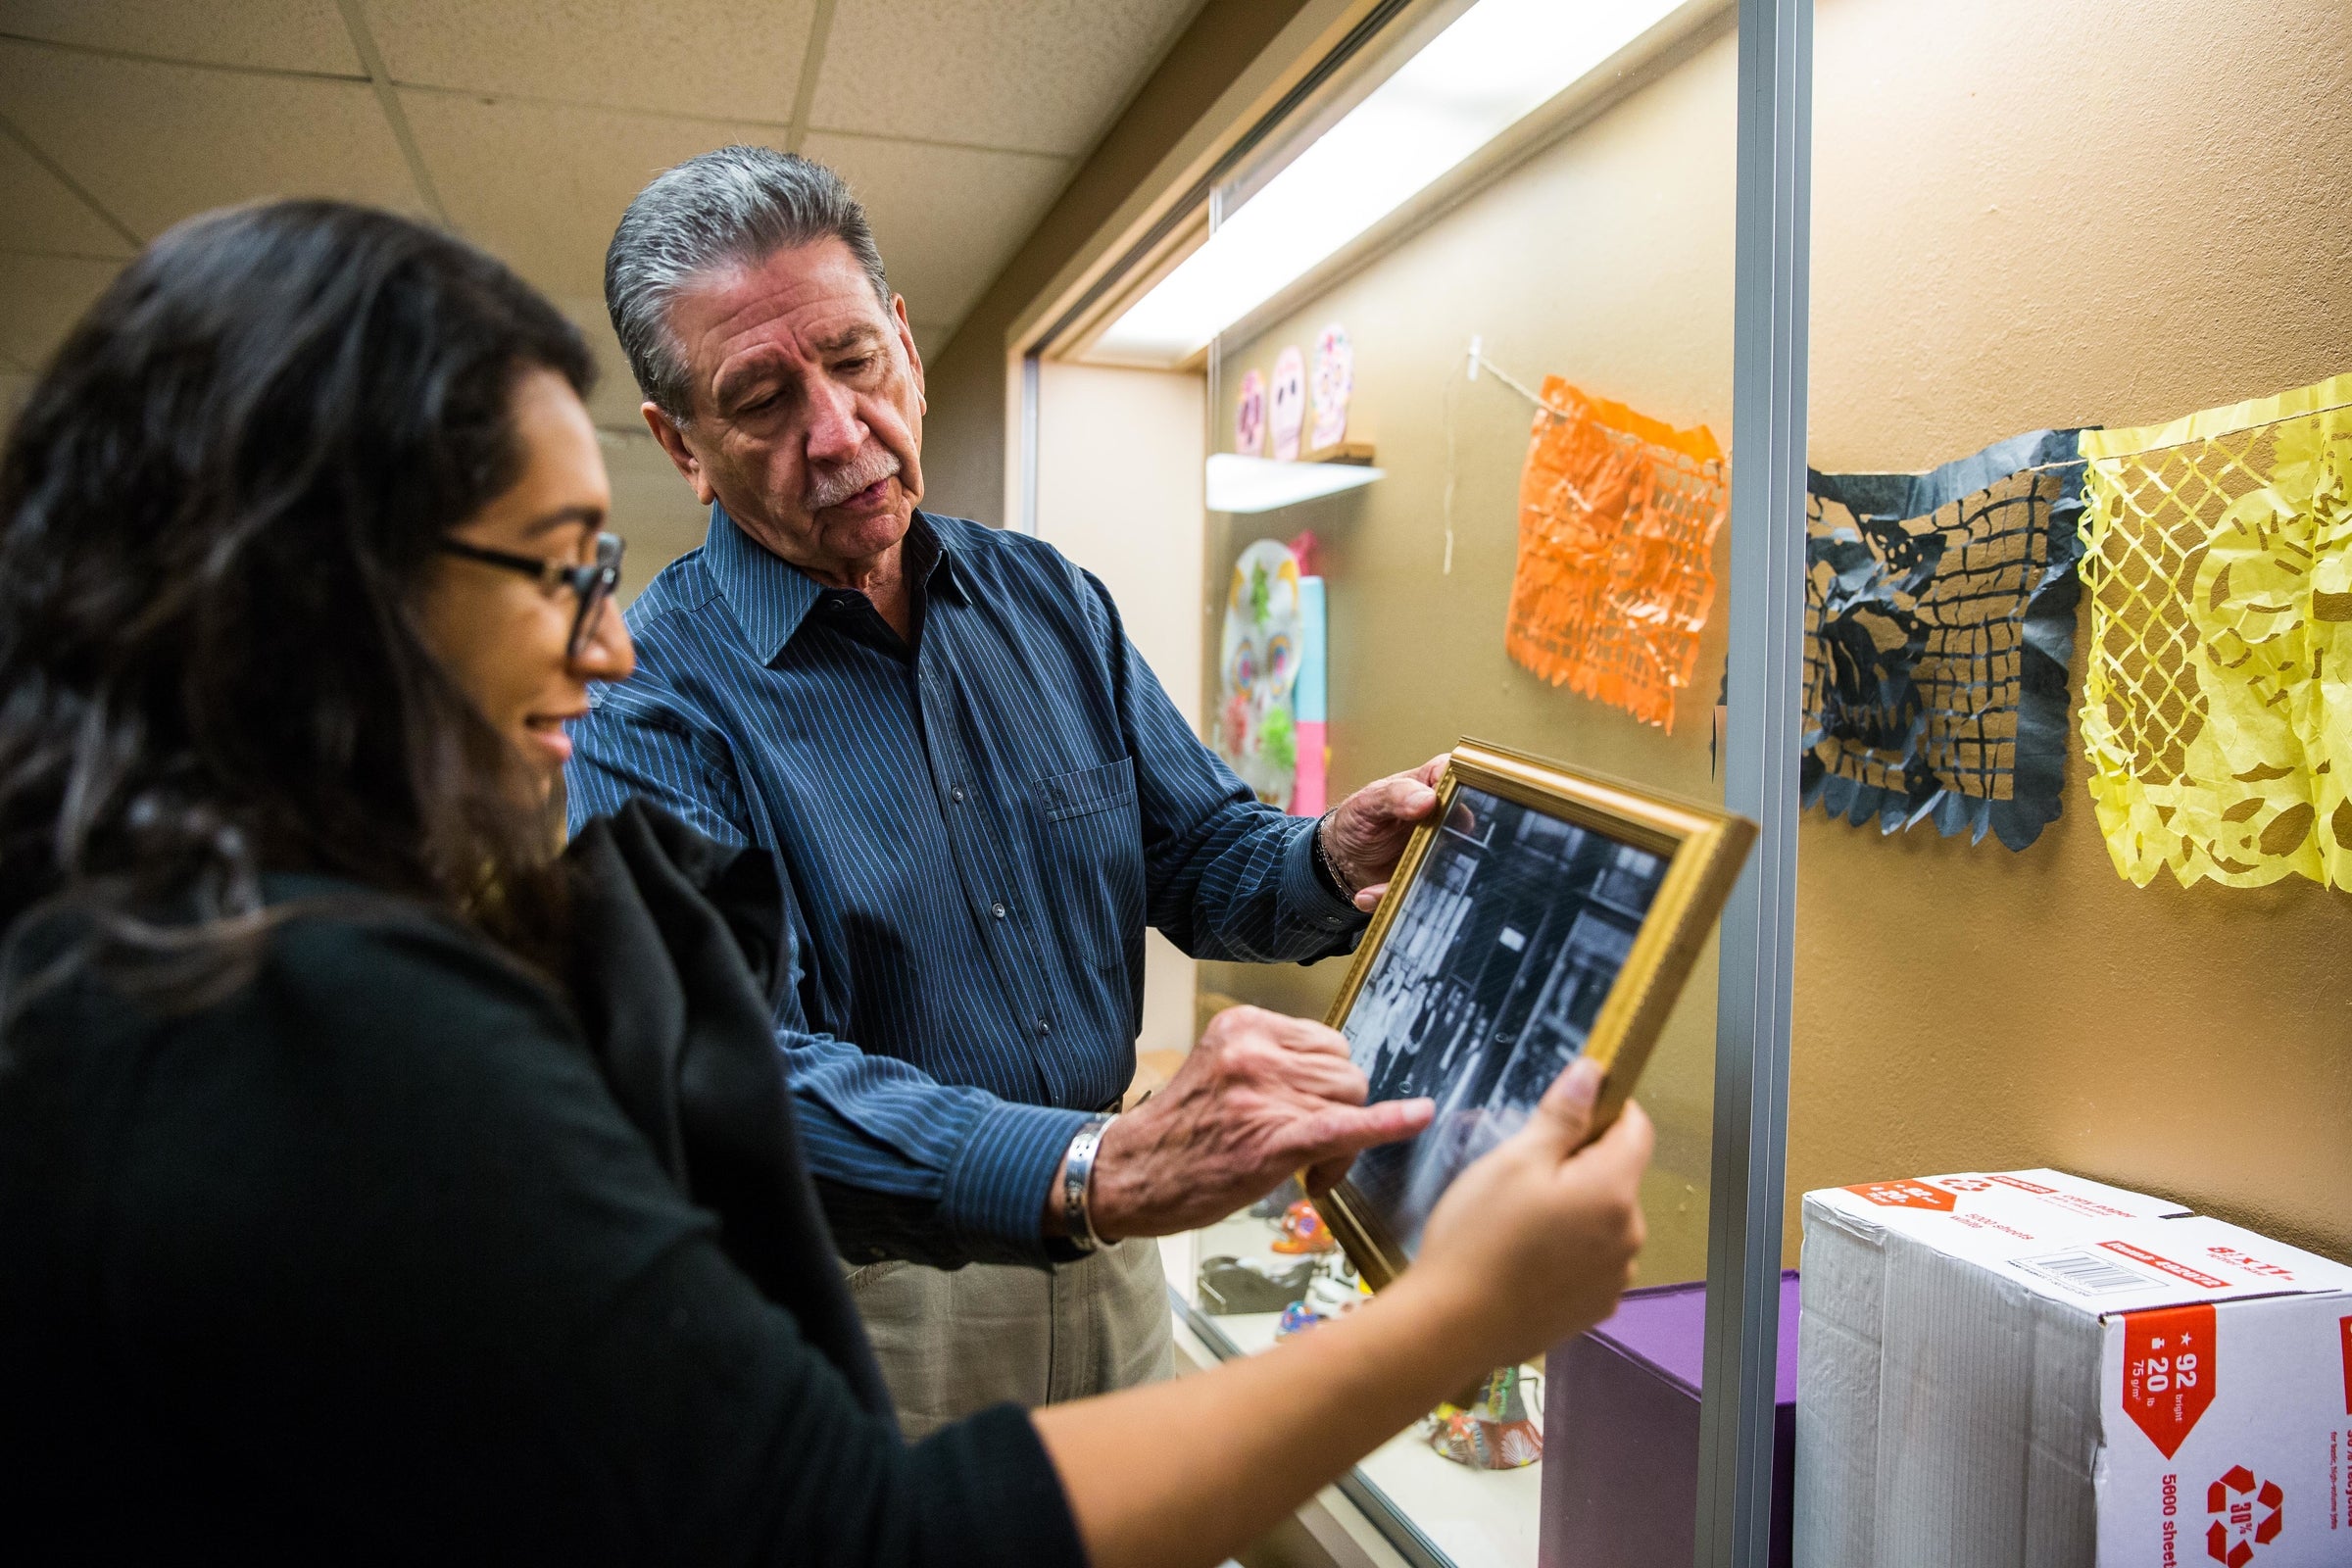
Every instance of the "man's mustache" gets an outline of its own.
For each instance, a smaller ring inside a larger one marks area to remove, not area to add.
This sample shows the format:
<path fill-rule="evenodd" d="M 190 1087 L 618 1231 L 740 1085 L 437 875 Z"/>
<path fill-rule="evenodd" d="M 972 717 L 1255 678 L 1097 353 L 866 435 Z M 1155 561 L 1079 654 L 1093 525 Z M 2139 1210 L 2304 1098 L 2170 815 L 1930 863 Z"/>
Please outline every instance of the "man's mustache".
<path fill-rule="evenodd" d="M 902 466 L 897 456 L 877 446 L 845 466 L 816 476 L 808 489 L 805 501 L 806 509 L 812 513 L 840 505 L 868 487 L 901 471 Z"/>

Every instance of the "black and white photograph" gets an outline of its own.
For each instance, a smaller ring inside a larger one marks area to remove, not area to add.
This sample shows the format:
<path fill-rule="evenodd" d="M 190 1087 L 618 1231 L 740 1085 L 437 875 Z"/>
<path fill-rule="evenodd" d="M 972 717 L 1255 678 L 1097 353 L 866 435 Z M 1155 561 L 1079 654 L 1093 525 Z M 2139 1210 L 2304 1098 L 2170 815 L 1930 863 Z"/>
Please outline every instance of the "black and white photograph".
<path fill-rule="evenodd" d="M 1427 1096 L 1437 1101 L 1436 1118 L 1419 1138 L 1364 1152 L 1349 1171 L 1349 1182 L 1410 1258 L 1430 1210 L 1456 1173 L 1521 1126 L 1548 1084 L 1579 1054 L 1662 883 L 1668 858 L 1465 785 L 1459 789 L 1343 1025 L 1355 1064 L 1369 1076 L 1371 1100 Z"/>

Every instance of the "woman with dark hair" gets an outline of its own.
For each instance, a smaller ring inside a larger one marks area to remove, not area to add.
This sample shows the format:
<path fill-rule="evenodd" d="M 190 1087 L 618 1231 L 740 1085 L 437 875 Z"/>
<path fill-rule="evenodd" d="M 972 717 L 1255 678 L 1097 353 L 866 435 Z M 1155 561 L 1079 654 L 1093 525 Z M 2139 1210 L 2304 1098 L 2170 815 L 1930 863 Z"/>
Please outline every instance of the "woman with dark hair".
<path fill-rule="evenodd" d="M 1172 1564 L 1215 1562 L 1450 1390 L 1600 1318 L 1628 1278 L 1648 1132 L 1638 1110 L 1579 1153 L 1598 1074 L 1572 1071 L 1525 1132 L 1470 1171 L 1430 1219 L 1420 1268 L 1347 1319 L 1217 1372 L 1030 1413 L 1003 1406 L 908 1446 L 898 1437 L 805 1172 L 771 1029 L 793 995 L 771 858 L 722 848 L 639 806 L 590 826 L 559 857 L 550 795 L 595 682 L 626 679 L 632 653 L 610 600 L 619 568 L 577 332 L 494 260 L 399 218 L 326 203 L 292 203 L 207 216 L 168 233 L 127 268 L 59 351 L 17 421 L 0 466 L 0 1483 L 11 1555 L 151 1558 Z"/>

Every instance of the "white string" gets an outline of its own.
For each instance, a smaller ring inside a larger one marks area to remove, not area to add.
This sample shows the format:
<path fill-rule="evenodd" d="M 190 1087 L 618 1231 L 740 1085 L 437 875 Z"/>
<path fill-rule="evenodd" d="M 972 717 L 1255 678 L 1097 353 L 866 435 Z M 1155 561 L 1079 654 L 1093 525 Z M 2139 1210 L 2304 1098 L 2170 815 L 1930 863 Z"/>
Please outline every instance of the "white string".
<path fill-rule="evenodd" d="M 1454 547 L 1453 507 L 1456 473 L 1455 433 L 1455 383 L 1448 373 L 1442 391 L 1442 409 L 1446 434 L 1446 460 L 1442 505 L 1444 539 L 1443 575 L 1450 576 Z"/>
<path fill-rule="evenodd" d="M 1468 378 L 1475 381 L 1482 368 L 1493 374 L 1499 381 L 1537 407 L 1558 418 L 1568 417 L 1566 412 L 1547 402 L 1501 367 L 1483 355 L 1483 339 L 1475 336 L 1470 344 Z"/>

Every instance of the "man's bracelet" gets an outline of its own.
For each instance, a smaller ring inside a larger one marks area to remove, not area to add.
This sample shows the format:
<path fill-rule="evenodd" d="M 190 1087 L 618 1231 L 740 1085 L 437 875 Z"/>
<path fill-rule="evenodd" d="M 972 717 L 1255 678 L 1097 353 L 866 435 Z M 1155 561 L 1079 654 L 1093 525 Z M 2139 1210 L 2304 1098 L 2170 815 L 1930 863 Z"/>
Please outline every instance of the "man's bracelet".
<path fill-rule="evenodd" d="M 1116 1115 L 1100 1115 L 1088 1121 L 1074 1136 L 1065 1154 L 1061 1193 L 1065 1237 L 1081 1253 L 1093 1253 L 1102 1245 L 1091 1222 L 1091 1178 L 1104 1133 Z"/>
<path fill-rule="evenodd" d="M 1312 853 L 1315 865 L 1329 888 L 1344 902 L 1352 902 L 1356 890 L 1343 877 L 1325 850 L 1323 839 L 1324 829 L 1334 812 L 1327 811 L 1316 823 L 1311 832 Z"/>

